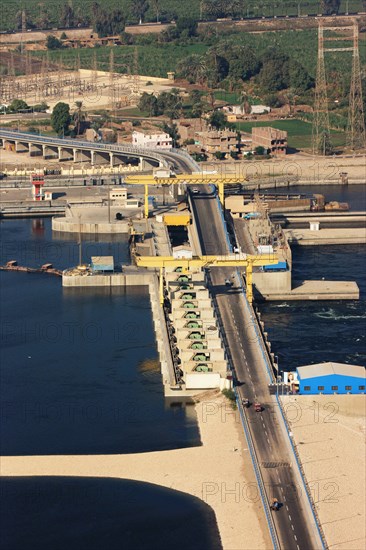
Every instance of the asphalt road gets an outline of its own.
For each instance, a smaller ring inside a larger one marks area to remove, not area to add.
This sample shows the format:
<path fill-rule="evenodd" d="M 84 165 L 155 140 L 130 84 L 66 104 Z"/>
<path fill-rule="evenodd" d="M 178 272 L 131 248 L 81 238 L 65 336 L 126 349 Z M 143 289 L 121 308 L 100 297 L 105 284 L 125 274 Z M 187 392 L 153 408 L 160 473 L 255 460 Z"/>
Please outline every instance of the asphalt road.
<path fill-rule="evenodd" d="M 258 400 L 263 406 L 263 412 L 257 413 L 252 406 L 245 410 L 249 424 L 261 472 L 269 502 L 275 497 L 282 505 L 280 511 L 272 513 L 281 548 L 285 550 L 306 550 L 321 548 L 320 542 L 316 538 L 314 525 L 310 525 L 312 521 L 307 508 L 306 495 L 304 495 L 293 470 L 295 460 L 289 446 L 275 398 L 271 396 L 268 387 L 269 380 L 265 370 L 265 364 L 259 348 L 251 312 L 247 306 L 241 288 L 236 284 L 231 288 L 225 287 L 225 279 L 233 277 L 232 269 L 222 268 L 212 268 L 210 274 L 212 285 L 211 291 L 216 300 L 221 315 L 232 363 L 235 370 L 239 394 L 253 403 Z M 224 254 L 228 252 L 224 230 L 216 201 L 208 187 L 197 195 L 192 195 L 192 206 L 194 211 L 203 254 Z M 259 499 L 259 492 L 255 497 Z"/>

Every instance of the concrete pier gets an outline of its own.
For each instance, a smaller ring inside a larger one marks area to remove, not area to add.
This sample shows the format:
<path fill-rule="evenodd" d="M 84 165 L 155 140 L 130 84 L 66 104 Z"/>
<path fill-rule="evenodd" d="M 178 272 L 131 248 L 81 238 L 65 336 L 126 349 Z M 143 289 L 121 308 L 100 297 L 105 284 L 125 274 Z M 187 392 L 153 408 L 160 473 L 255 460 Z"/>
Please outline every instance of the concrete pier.
<path fill-rule="evenodd" d="M 128 220 L 116 221 L 109 223 L 106 221 L 96 221 L 98 222 L 85 221 L 79 222 L 77 218 L 62 217 L 52 218 L 52 230 L 57 232 L 78 234 L 78 232 L 96 235 L 101 234 L 129 234 L 130 226 Z"/>
<path fill-rule="evenodd" d="M 265 292 L 261 292 L 261 298 L 270 301 L 290 301 L 311 300 L 315 301 L 322 300 L 359 300 L 359 288 L 356 282 L 348 281 L 330 281 L 316 280 L 298 281 L 294 280 L 292 290 L 281 290 L 267 294 Z"/>
<path fill-rule="evenodd" d="M 292 245 L 308 246 L 321 245 L 330 245 L 353 244 L 366 244 L 366 227 L 361 228 L 321 228 L 317 231 L 306 229 L 289 229 L 284 231 L 288 241 Z"/>
<path fill-rule="evenodd" d="M 62 287 L 113 287 L 120 286 L 124 287 L 135 286 L 149 286 L 153 279 L 155 273 L 139 270 L 137 268 L 126 266 L 121 273 L 101 274 L 97 274 L 93 273 L 89 270 L 81 271 L 77 268 L 64 271 L 62 277 Z"/>

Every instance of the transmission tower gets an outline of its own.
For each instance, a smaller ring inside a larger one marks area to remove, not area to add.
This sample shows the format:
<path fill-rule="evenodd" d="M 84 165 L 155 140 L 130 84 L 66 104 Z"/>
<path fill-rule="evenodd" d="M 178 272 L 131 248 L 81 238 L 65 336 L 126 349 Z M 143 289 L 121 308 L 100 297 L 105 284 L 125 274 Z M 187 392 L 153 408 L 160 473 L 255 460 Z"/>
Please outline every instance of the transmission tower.
<path fill-rule="evenodd" d="M 355 21 L 353 29 L 353 51 L 352 70 L 349 103 L 347 134 L 347 146 L 353 150 L 366 148 L 366 139 L 362 92 L 361 73 L 359 56 L 358 33 L 358 27 Z"/>
<path fill-rule="evenodd" d="M 312 138 L 312 142 L 313 154 L 321 154 L 325 155 L 327 151 L 331 148 L 330 135 L 329 115 L 328 110 L 327 85 L 326 80 L 324 52 L 324 32 L 322 23 L 319 23 L 318 36 L 318 51 L 317 68 L 315 94 L 313 119 Z"/>
<path fill-rule="evenodd" d="M 352 67 L 351 82 L 349 100 L 349 107 L 347 131 L 347 145 L 352 149 L 362 148 L 366 146 L 365 139 L 366 139 L 362 97 L 361 76 L 359 56 L 358 37 L 358 30 L 357 21 L 353 21 L 353 26 L 341 27 L 323 27 L 322 22 L 319 22 L 318 41 L 318 59 L 315 95 L 313 125 L 313 153 L 329 154 L 331 148 L 326 79 L 324 57 L 324 52 L 331 52 L 335 53 L 346 52 L 352 52 Z M 325 42 L 337 42 L 341 42 L 340 46 L 332 47 L 325 47 Z M 324 31 L 330 31 L 331 35 L 325 36 Z M 346 46 L 345 42 L 351 44 Z"/>

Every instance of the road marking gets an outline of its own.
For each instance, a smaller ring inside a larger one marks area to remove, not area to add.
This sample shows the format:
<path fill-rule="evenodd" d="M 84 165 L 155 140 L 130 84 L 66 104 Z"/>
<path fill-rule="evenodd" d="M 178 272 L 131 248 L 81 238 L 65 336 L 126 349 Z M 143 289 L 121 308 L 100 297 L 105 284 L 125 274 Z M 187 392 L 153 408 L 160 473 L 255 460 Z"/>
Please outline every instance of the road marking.
<path fill-rule="evenodd" d="M 268 438 L 267 439 L 268 444 L 270 444 L 270 442 Z"/>
<path fill-rule="evenodd" d="M 297 550 L 300 550 L 300 548 L 298 544 L 297 546 Z"/>
<path fill-rule="evenodd" d="M 294 532 L 294 527 L 291 523 L 291 527 Z"/>
<path fill-rule="evenodd" d="M 266 436 L 268 436 L 268 434 L 266 430 L 265 431 Z"/>
<path fill-rule="evenodd" d="M 284 495 L 283 499 L 285 503 L 286 500 L 286 497 Z"/>
<path fill-rule="evenodd" d="M 287 511 L 289 511 L 289 508 L 287 504 L 286 507 Z"/>
<path fill-rule="evenodd" d="M 281 485 L 280 489 L 283 494 L 283 487 Z"/>
<path fill-rule="evenodd" d="M 294 537 L 295 541 L 297 541 L 297 537 L 294 533 Z"/>
<path fill-rule="evenodd" d="M 290 513 L 288 516 L 290 520 L 291 522 L 292 520 L 292 519 L 290 515 Z"/>

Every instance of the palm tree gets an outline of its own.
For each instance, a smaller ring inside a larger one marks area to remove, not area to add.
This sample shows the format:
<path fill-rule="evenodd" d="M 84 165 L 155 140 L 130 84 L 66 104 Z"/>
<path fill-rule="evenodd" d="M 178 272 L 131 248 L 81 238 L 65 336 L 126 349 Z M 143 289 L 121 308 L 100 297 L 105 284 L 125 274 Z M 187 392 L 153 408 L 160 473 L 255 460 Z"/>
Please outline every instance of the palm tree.
<path fill-rule="evenodd" d="M 139 20 L 139 24 L 142 24 L 145 14 L 149 7 L 149 3 L 145 0 L 132 0 L 131 11 L 132 15 L 138 18 Z"/>
<path fill-rule="evenodd" d="M 156 21 L 158 24 L 159 20 L 159 14 L 160 4 L 160 0 L 151 0 L 151 2 L 156 14 Z"/>
<path fill-rule="evenodd" d="M 87 116 L 87 113 L 82 110 L 82 108 L 83 102 L 79 100 L 75 102 L 76 109 L 74 111 L 73 116 L 73 120 L 75 127 L 77 136 L 78 135 L 80 134 L 81 123 L 85 121 Z"/>

